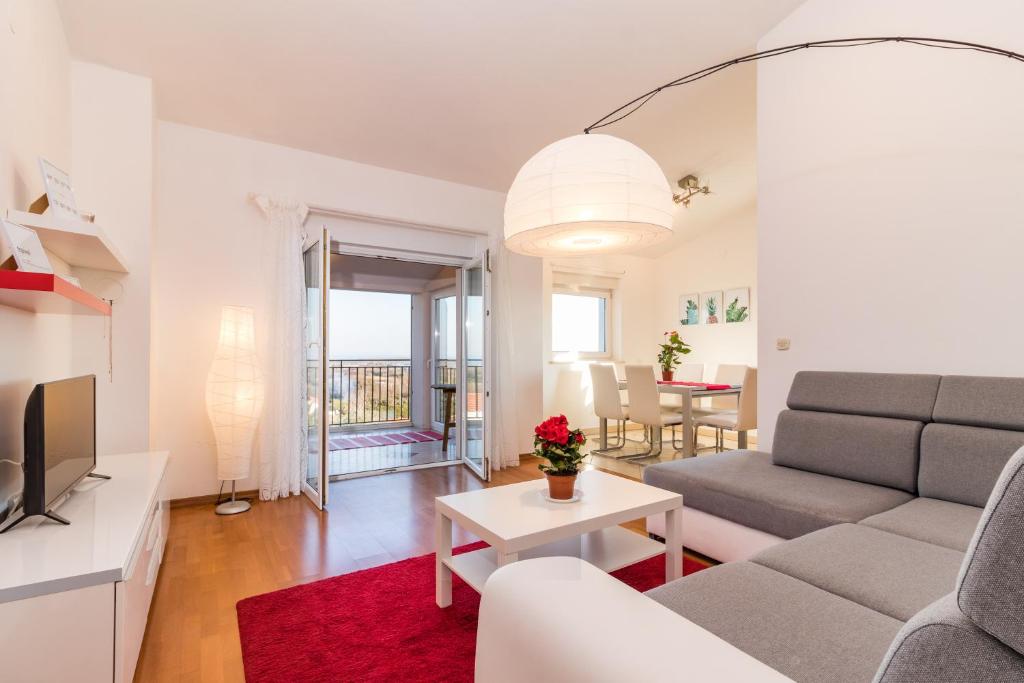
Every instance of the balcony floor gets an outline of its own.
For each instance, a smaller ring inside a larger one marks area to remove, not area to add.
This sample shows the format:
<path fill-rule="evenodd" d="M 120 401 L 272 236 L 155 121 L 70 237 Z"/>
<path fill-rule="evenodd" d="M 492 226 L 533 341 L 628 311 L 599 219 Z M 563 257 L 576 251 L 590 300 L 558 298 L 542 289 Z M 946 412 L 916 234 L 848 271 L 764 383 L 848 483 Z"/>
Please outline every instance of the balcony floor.
<path fill-rule="evenodd" d="M 330 451 L 328 457 L 328 468 L 329 476 L 341 476 L 360 473 L 388 470 L 417 465 L 429 464 L 456 460 L 456 451 L 454 441 L 454 430 L 452 430 L 452 437 L 449 442 L 448 453 L 442 451 L 442 440 L 404 444 L 335 450 Z M 418 431 L 415 427 L 402 427 L 358 432 L 358 436 L 369 436 L 382 434 Z M 332 429 L 332 435 L 338 433 Z"/>

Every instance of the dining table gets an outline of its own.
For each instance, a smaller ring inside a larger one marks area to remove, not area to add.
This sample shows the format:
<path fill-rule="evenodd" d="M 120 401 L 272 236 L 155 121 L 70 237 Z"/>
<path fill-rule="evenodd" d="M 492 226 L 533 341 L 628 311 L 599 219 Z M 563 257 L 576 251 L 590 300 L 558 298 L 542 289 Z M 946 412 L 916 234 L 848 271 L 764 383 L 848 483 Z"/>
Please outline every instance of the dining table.
<path fill-rule="evenodd" d="M 694 428 L 693 419 L 693 400 L 707 397 L 726 396 L 734 395 L 738 398 L 742 388 L 740 385 L 724 385 L 711 383 L 670 381 L 659 380 L 657 384 L 659 393 L 681 396 L 683 400 L 680 409 L 682 417 L 682 436 L 683 446 L 682 453 L 683 457 L 690 457 L 694 455 L 693 433 Z M 600 447 L 605 450 L 608 446 L 608 419 L 600 419 L 599 424 Z M 747 432 L 738 432 L 738 449 L 747 449 Z M 627 384 L 625 380 L 620 380 L 617 387 L 621 390 L 627 390 Z"/>

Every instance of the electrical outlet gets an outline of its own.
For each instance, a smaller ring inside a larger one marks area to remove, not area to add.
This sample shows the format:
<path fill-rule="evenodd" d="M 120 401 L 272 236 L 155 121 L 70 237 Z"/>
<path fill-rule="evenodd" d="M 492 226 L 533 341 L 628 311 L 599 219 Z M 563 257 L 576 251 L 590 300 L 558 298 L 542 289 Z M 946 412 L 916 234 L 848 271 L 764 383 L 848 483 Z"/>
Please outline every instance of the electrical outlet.
<path fill-rule="evenodd" d="M 790 349 L 791 341 L 789 338 L 777 338 L 776 342 L 776 346 L 777 350 L 781 351 L 785 351 Z"/>

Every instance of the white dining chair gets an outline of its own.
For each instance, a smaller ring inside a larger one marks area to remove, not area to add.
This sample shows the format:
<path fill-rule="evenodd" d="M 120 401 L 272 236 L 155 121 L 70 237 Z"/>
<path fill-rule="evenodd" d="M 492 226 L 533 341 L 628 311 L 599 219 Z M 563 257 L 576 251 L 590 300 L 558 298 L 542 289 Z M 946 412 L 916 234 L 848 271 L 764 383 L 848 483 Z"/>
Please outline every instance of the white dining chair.
<path fill-rule="evenodd" d="M 698 404 L 693 406 L 692 413 L 695 419 L 700 416 L 736 411 L 738 406 L 738 399 L 736 394 L 699 399 Z M 717 384 L 742 385 L 743 379 L 749 366 L 736 364 L 720 364 L 716 370 L 715 378 L 712 383 Z M 697 432 L 695 428 L 694 433 L 695 441 Z"/>
<path fill-rule="evenodd" d="M 747 432 L 757 428 L 757 367 L 747 367 L 742 380 L 742 386 L 735 411 L 725 411 L 717 413 L 695 416 L 694 434 L 699 425 L 714 427 L 716 435 L 715 452 L 724 451 L 724 434 L 725 430 L 737 432 L 738 447 L 744 450 L 747 446 Z"/>
<path fill-rule="evenodd" d="M 702 382 L 704 375 L 705 367 L 703 363 L 683 363 L 678 366 L 674 372 L 674 380 L 679 381 Z"/>
<path fill-rule="evenodd" d="M 616 438 L 615 445 L 602 449 L 594 449 L 590 452 L 606 455 L 614 451 L 622 450 L 626 443 L 625 432 L 626 422 L 629 418 L 628 407 L 622 401 L 614 366 L 610 364 L 591 363 L 590 369 L 593 397 L 594 412 L 600 420 L 610 420 L 616 423 Z"/>
<path fill-rule="evenodd" d="M 625 368 L 627 388 L 629 395 L 629 420 L 643 425 L 649 434 L 650 446 L 647 451 L 638 454 L 627 456 L 627 460 L 659 456 L 662 450 L 663 427 L 668 426 L 672 428 L 672 446 L 677 450 L 683 447 L 676 440 L 675 427 L 682 424 L 683 418 L 679 408 L 668 408 L 661 405 L 657 382 L 652 365 L 638 365 L 628 364 Z"/>

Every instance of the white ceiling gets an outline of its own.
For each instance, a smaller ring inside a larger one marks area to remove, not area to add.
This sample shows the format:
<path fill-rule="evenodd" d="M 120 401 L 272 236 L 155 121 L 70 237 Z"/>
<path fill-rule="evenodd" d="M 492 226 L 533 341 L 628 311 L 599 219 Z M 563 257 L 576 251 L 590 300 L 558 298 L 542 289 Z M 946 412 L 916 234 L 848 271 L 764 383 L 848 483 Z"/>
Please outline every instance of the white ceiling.
<path fill-rule="evenodd" d="M 377 291 L 410 292 L 419 292 L 449 283 L 455 285 L 455 269 L 449 266 L 386 259 L 355 256 L 331 253 L 331 287 L 335 289 L 347 289 Z"/>
<path fill-rule="evenodd" d="M 505 192 L 520 165 L 544 145 L 572 133 L 645 90 L 689 72 L 754 49 L 757 39 L 803 0 L 417 0 L 58 0 L 72 52 L 78 58 L 153 77 L 159 118 L 367 163 Z M 633 140 L 652 153 L 673 181 L 691 171 L 710 178 L 716 197 L 699 197 L 690 211 L 681 213 L 681 225 L 717 220 L 754 198 L 754 68 L 748 65 L 678 90 L 665 92 L 633 118 L 603 131 Z"/>

